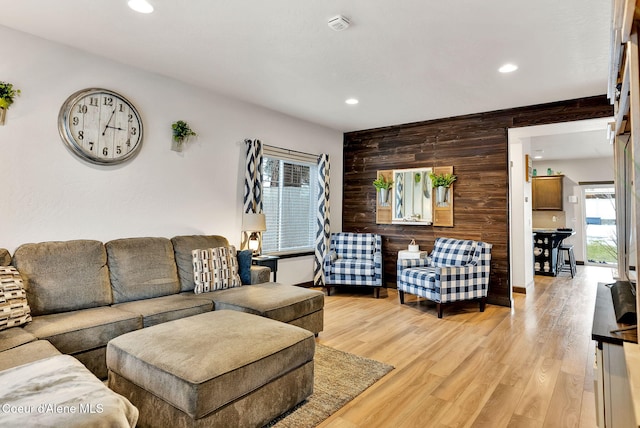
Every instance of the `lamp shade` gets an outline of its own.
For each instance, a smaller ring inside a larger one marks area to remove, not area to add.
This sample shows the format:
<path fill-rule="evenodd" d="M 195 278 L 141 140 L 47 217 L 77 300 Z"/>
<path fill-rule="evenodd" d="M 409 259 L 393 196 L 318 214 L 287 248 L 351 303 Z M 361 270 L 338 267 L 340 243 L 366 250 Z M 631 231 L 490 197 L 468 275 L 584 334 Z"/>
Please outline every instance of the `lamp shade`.
<path fill-rule="evenodd" d="M 258 232 L 266 231 L 266 219 L 265 214 L 261 213 L 243 213 L 242 229 L 243 231 Z"/>

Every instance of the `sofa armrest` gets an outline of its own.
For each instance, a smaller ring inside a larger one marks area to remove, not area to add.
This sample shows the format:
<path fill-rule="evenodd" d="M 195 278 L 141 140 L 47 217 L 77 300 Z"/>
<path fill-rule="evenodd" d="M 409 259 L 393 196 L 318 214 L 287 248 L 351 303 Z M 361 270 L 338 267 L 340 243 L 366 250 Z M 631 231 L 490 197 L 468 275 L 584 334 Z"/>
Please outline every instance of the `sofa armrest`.
<path fill-rule="evenodd" d="M 271 274 L 271 270 L 269 267 L 265 266 L 252 265 L 250 270 L 251 276 L 251 284 L 258 284 L 263 283 L 270 282 Z"/>

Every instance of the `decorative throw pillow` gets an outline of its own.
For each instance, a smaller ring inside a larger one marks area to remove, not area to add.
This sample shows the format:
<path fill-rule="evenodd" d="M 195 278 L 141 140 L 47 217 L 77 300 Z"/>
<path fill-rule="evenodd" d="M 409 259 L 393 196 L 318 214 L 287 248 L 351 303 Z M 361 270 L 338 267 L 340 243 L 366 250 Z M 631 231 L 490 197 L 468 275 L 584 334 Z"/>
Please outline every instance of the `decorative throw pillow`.
<path fill-rule="evenodd" d="M 21 277 L 18 271 L 12 266 L 2 266 L 0 269 L 0 330 L 22 325 L 31 321 L 32 319 Z"/>
<path fill-rule="evenodd" d="M 192 251 L 194 278 L 195 285 L 194 292 L 196 294 L 241 286 L 242 284 L 238 271 L 238 264 L 235 246 L 224 247 L 212 248 L 202 250 L 198 249 Z"/>
<path fill-rule="evenodd" d="M 251 285 L 251 271 L 253 252 L 247 249 L 247 250 L 238 251 L 237 256 L 239 268 L 239 274 L 243 285 Z"/>
<path fill-rule="evenodd" d="M 437 238 L 431 256 L 433 265 L 437 267 L 459 266 L 463 266 L 470 262 L 473 256 L 474 250 L 474 241 L 470 240 L 461 240 L 449 238 Z"/>

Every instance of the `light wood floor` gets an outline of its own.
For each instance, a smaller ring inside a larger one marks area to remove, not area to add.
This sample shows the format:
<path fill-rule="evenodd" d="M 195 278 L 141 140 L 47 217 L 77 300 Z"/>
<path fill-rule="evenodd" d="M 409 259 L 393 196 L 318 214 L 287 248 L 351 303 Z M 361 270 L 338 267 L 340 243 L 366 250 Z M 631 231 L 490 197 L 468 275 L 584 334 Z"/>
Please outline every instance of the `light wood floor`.
<path fill-rule="evenodd" d="M 607 282 L 613 279 L 609 268 L 578 266 L 578 276 L 573 280 L 565 274 L 558 278 L 535 276 L 535 287 L 526 294 L 514 294 L 514 308 L 488 305 L 484 313 L 479 313 L 477 303 L 466 303 L 445 307 L 444 318 L 438 320 L 434 304 L 408 296 L 405 305 L 400 306 L 396 290 L 390 289 L 378 299 L 373 299 L 373 293 L 335 292 L 325 300 L 325 326 L 317 342 L 345 351 L 392 364 L 395 369 L 320 425 L 328 427 L 596 427 L 593 376 L 595 346 L 591 339 L 591 329 L 597 282 Z"/>

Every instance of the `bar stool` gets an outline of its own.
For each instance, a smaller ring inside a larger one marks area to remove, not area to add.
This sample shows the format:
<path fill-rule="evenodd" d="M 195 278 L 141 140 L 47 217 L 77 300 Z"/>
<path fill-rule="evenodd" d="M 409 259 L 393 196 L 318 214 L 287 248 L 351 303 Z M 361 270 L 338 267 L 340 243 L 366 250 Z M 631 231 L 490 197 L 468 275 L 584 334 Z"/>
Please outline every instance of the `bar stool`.
<path fill-rule="evenodd" d="M 558 247 L 557 275 L 558 275 L 562 272 L 570 272 L 573 279 L 577 271 L 575 258 L 573 250 L 573 245 L 567 245 L 563 244 Z M 565 257 L 565 251 L 568 258 L 568 261 Z"/>

